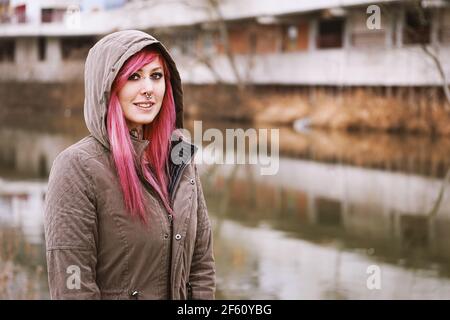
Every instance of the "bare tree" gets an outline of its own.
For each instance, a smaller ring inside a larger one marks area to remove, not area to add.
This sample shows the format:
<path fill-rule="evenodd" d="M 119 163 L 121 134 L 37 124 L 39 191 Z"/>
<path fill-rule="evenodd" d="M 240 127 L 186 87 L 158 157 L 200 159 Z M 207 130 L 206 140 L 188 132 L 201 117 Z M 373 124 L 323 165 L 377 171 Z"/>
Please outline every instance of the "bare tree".
<path fill-rule="evenodd" d="M 442 62 L 438 54 L 440 45 L 439 46 L 439 42 L 430 41 L 430 45 L 420 41 L 420 46 L 424 53 L 429 56 L 432 60 L 438 72 L 442 82 L 442 88 L 446 98 L 447 103 L 445 105 L 446 110 L 450 112 L 450 92 L 449 83 L 443 67 Z M 419 18 L 421 25 L 432 25 L 430 19 L 426 16 L 424 8 L 422 5 L 422 1 L 416 0 L 414 2 L 414 8 Z M 414 31 L 407 27 L 406 30 L 407 33 L 414 33 Z"/>
<path fill-rule="evenodd" d="M 441 80 L 441 86 L 445 96 L 446 100 L 444 107 L 447 111 L 450 111 L 450 93 L 449 82 L 444 70 L 443 65 L 438 53 L 440 46 L 439 42 L 428 41 L 421 41 L 419 32 L 406 23 L 402 26 L 405 34 L 412 39 L 419 39 L 415 41 L 420 47 L 423 52 L 431 59 L 438 73 Z M 409 9 L 417 15 L 421 26 L 431 26 L 432 22 L 432 16 L 427 14 L 422 0 L 411 0 L 405 3 L 404 8 Z M 383 10 L 384 14 L 392 18 L 390 13 L 392 8 L 382 4 L 380 4 Z"/>
<path fill-rule="evenodd" d="M 229 64 L 238 89 L 242 93 L 248 88 L 248 84 L 251 83 L 251 70 L 254 64 L 254 51 L 252 47 L 249 53 L 246 60 L 244 56 L 244 59 L 247 63 L 244 70 L 240 70 L 237 62 L 237 58 L 231 47 L 230 34 L 229 27 L 222 11 L 222 5 L 226 3 L 227 0 L 202 0 L 195 2 L 184 0 L 179 1 L 192 9 L 203 10 L 209 16 L 209 20 L 204 24 L 207 25 L 215 32 L 219 35 L 219 42 L 223 49 L 225 57 Z M 222 83 L 224 82 L 222 78 L 214 65 L 214 58 L 210 55 L 208 55 L 201 51 L 195 51 L 195 58 L 201 63 L 209 69 L 218 83 Z"/>

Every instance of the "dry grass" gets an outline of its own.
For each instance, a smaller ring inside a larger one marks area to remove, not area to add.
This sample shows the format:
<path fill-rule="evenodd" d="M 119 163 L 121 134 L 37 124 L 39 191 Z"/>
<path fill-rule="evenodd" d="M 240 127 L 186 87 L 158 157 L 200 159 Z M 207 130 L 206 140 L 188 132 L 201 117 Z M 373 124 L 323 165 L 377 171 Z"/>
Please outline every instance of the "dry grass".
<path fill-rule="evenodd" d="M 289 124 L 300 118 L 307 116 L 310 112 L 310 108 L 303 97 L 297 93 L 292 95 L 287 95 L 278 97 L 268 96 L 266 100 L 260 101 L 254 98 L 247 100 L 247 104 L 253 109 L 255 114 L 254 121 L 258 123 L 279 124 Z"/>
<path fill-rule="evenodd" d="M 24 299 L 28 300 L 37 299 L 43 299 L 47 298 L 45 285 L 46 277 L 40 255 L 40 249 L 35 246 L 28 244 L 20 231 L 12 228 L 7 228 L 1 227 L 0 232 L 0 299 Z"/>
<path fill-rule="evenodd" d="M 411 105 L 411 101 L 396 97 L 382 97 L 363 90 L 358 90 L 349 94 L 345 94 L 339 99 L 319 92 L 317 107 L 311 110 L 309 115 L 313 126 L 326 128 L 341 129 L 346 129 L 391 131 L 414 132 L 432 134 L 441 134 L 445 135 L 449 134 L 450 114 L 445 111 L 443 107 L 432 102 L 427 103 L 423 97 Z"/>
<path fill-rule="evenodd" d="M 254 93 L 243 98 L 244 106 L 253 117 L 254 122 L 259 123 L 283 124 L 290 125 L 297 119 L 308 118 L 311 127 L 331 129 L 394 132 L 402 132 L 444 135 L 450 135 L 450 113 L 444 109 L 443 100 L 436 97 L 437 92 L 423 90 L 416 92 L 411 89 L 397 89 L 400 94 L 394 95 L 379 94 L 370 89 L 362 88 L 338 92 L 327 89 L 315 89 L 302 93 L 288 92 Z"/>

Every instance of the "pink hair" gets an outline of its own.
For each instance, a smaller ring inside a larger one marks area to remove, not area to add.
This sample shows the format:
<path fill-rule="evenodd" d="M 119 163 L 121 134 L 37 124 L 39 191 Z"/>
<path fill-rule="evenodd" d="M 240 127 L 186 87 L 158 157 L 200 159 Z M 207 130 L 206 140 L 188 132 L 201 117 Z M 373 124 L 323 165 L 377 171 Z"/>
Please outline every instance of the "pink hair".
<path fill-rule="evenodd" d="M 176 115 L 169 70 L 165 60 L 157 50 L 145 48 L 128 59 L 121 68 L 113 83 L 108 107 L 107 128 L 111 149 L 123 194 L 126 208 L 131 215 L 139 217 L 146 225 L 148 221 L 148 213 L 150 209 L 144 206 L 143 185 L 138 176 L 138 167 L 142 168 L 143 178 L 156 192 L 161 199 L 166 210 L 173 215 L 168 192 L 169 177 L 168 170 L 168 160 L 170 145 L 170 136 L 175 127 Z M 159 59 L 163 66 L 165 85 L 165 93 L 160 111 L 151 124 L 144 125 L 143 135 L 150 143 L 141 159 L 137 159 L 131 140 L 128 127 L 118 98 L 118 91 L 124 86 L 130 75 L 155 59 Z"/>

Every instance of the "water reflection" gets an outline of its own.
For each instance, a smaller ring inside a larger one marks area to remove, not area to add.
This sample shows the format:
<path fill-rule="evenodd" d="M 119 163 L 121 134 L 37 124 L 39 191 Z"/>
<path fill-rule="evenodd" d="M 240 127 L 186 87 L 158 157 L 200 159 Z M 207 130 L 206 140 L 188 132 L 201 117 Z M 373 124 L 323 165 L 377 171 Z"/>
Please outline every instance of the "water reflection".
<path fill-rule="evenodd" d="M 25 129 L 2 127 L 0 130 L 0 173 L 2 178 L 19 179 L 39 179 L 46 180 L 50 170 L 53 161 L 60 152 L 71 144 L 78 138 L 83 137 L 83 130 L 79 133 L 67 132 L 58 133 L 38 130 L 34 127 L 31 129 Z"/>
<path fill-rule="evenodd" d="M 284 127 L 280 132 L 280 167 L 276 176 L 260 176 L 260 167 L 253 165 L 213 165 L 200 168 L 209 209 L 213 219 L 218 277 L 218 298 L 283 299 L 342 299 L 450 298 L 450 201 L 444 176 L 449 164 L 446 156 L 450 150 L 450 143 L 444 139 L 428 140 L 422 137 L 405 137 L 318 132 L 298 133 Z M 53 160 L 60 151 L 83 136 L 87 132 L 79 128 L 82 118 L 73 120 L 75 130 L 69 125 L 63 130 L 34 129 L 2 126 L 0 130 L 0 232 L 2 247 L 0 266 L 0 298 L 27 298 L 48 298 L 42 223 L 42 214 L 47 175 Z M 366 285 L 368 277 L 367 267 L 377 265 L 381 271 L 381 290 L 369 290 Z M 237 124 L 213 124 L 209 127 L 225 128 L 242 127 Z"/>
<path fill-rule="evenodd" d="M 23 231 L 25 238 L 28 243 L 42 245 L 44 241 L 43 234 L 43 209 L 46 187 L 46 183 L 40 182 L 16 182 L 0 180 L 0 223 L 4 226 L 19 228 Z"/>
<path fill-rule="evenodd" d="M 227 167 L 221 166 L 205 169 L 204 176 L 210 209 L 216 218 L 215 222 L 219 253 L 216 257 L 225 265 L 235 257 L 245 257 L 240 267 L 247 276 L 239 272 L 239 279 L 225 281 L 224 286 L 253 278 L 254 285 L 249 287 L 246 293 L 229 288 L 234 295 L 261 298 L 272 295 L 276 298 L 377 298 L 388 299 L 403 298 L 450 298 L 450 248 L 448 232 L 450 228 L 450 201 L 445 194 L 435 215 L 429 215 L 443 182 L 438 179 L 338 165 L 323 164 L 304 160 L 281 159 L 279 175 L 271 177 L 261 177 L 254 166 Z M 367 269 L 370 265 L 378 265 L 382 273 L 382 290 L 370 290 L 366 287 Z M 218 269 L 225 274 L 220 278 L 235 277 L 233 266 L 223 267 Z M 272 282 L 279 285 L 269 290 L 264 287 L 263 282 Z M 270 264 L 270 273 L 261 271 L 261 265 Z M 411 285 L 405 286 L 405 278 Z M 232 243 L 223 246 L 223 241 Z"/>
<path fill-rule="evenodd" d="M 292 238 L 283 233 L 261 224 L 256 228 L 251 228 L 229 220 L 224 220 L 216 232 L 219 240 L 215 247 L 220 275 L 218 284 L 222 294 L 226 294 L 227 298 L 268 299 L 427 299 L 448 299 L 450 295 L 450 280 L 440 276 L 436 269 L 418 269 L 406 268 L 402 265 L 388 263 L 362 250 L 350 250 L 342 248 L 339 241 L 328 241 L 324 243 L 316 243 L 301 239 Z M 381 290 L 369 290 L 366 285 L 368 265 L 378 264 L 382 272 Z"/>

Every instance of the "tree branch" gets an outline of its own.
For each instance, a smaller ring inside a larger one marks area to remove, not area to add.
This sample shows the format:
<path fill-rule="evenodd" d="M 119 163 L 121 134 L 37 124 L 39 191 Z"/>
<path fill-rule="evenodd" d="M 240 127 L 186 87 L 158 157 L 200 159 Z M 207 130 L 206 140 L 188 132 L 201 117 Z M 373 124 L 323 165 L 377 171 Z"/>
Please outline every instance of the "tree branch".
<path fill-rule="evenodd" d="M 435 53 L 431 51 L 430 47 L 424 44 L 421 44 L 421 47 L 424 52 L 432 59 L 434 63 L 442 81 L 442 86 L 446 99 L 445 109 L 450 112 L 450 90 L 448 84 L 447 78 L 441 62 L 439 58 Z"/>

